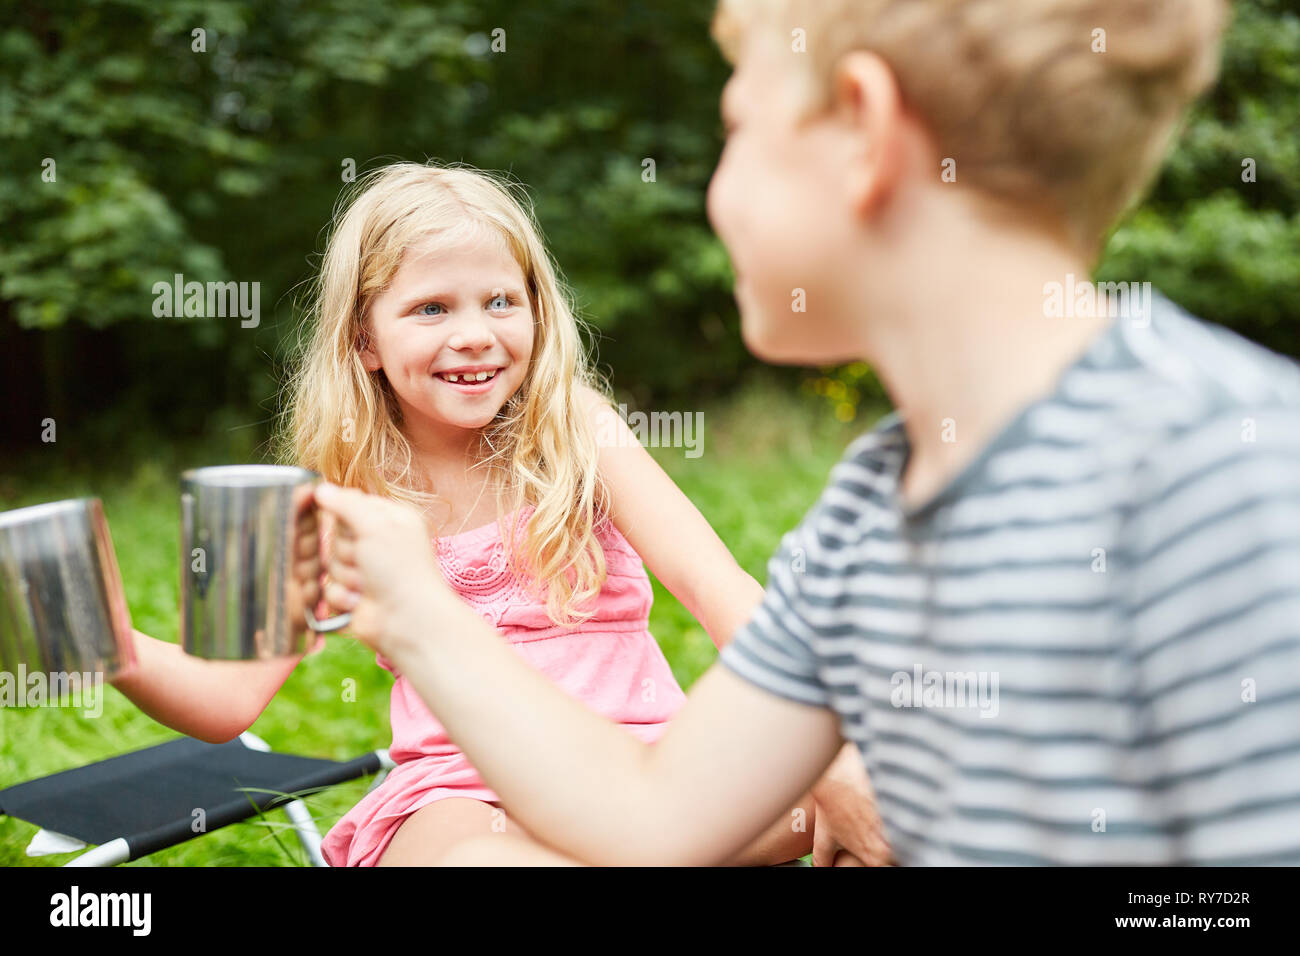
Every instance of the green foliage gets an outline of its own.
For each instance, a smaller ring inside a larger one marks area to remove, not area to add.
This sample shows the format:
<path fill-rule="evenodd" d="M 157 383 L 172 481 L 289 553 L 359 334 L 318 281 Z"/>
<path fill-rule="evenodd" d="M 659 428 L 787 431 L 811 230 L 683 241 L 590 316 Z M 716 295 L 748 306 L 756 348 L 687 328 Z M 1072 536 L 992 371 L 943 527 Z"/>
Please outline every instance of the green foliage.
<path fill-rule="evenodd" d="M 683 0 L 553 0 L 545 5 L 463 0 L 302 0 L 273 4 L 228 0 L 158 4 L 145 0 L 16 2 L 0 31 L 0 211 L 0 339 L 31 349 L 9 386 L 33 397 L 23 416 L 59 409 L 85 416 L 106 406 L 139 408 L 169 434 L 201 432 L 208 417 L 224 406 L 263 433 L 274 415 L 276 388 L 303 281 L 308 280 L 349 161 L 360 171 L 394 159 L 460 161 L 507 172 L 531 188 L 549 244 L 598 335 L 601 360 L 637 404 L 698 401 L 726 391 L 757 364 L 740 339 L 728 258 L 705 219 L 705 192 L 722 144 L 716 101 L 728 71 L 707 33 L 713 5 Z M 1149 279 L 1190 309 L 1282 351 L 1300 355 L 1295 329 L 1300 313 L 1300 137 L 1300 21 L 1293 2 L 1239 0 L 1224 51 L 1221 83 L 1193 112 L 1149 200 L 1114 233 L 1099 278 Z M 263 318 L 255 330 L 228 319 L 153 318 L 153 285 L 178 273 L 190 280 L 260 282 Z M 93 327 L 106 329 L 102 352 L 118 361 L 115 385 L 89 396 L 77 392 Z M 879 393 L 867 372 L 826 369 L 816 375 L 863 395 Z M 48 341 L 22 338 L 18 329 L 73 329 Z M 1256 182 L 1242 182 L 1242 161 L 1255 161 Z M 46 158 L 55 161 L 56 180 L 42 179 Z"/>
<path fill-rule="evenodd" d="M 1098 275 L 1102 280 L 1146 279 L 1193 312 L 1223 324 L 1276 351 L 1300 357 L 1300 137 L 1296 126 L 1300 111 L 1300 15 L 1293 4 L 1272 0 L 1246 0 L 1234 4 L 1234 20 L 1224 45 L 1220 82 L 1214 91 L 1195 106 L 1151 196 L 1113 235 Z M 1246 181 L 1245 163 L 1253 163 L 1253 181 Z"/>

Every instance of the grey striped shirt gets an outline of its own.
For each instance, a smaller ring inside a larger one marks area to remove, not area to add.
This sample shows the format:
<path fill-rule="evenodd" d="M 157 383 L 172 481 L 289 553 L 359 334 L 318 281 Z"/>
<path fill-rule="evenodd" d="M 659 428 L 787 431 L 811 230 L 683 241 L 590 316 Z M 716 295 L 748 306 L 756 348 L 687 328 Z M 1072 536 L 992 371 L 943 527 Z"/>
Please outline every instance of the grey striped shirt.
<path fill-rule="evenodd" d="M 836 711 L 844 738 L 857 743 L 873 781 L 887 836 L 902 864 L 1300 864 L 1300 366 L 1156 297 L 1147 323 L 1118 317 L 1061 376 L 1052 395 L 1027 405 L 939 495 L 915 512 L 901 511 L 896 491 L 909 447 L 897 412 L 850 445 L 819 500 L 770 561 L 765 601 L 720 656 L 726 667 L 775 695 Z"/>

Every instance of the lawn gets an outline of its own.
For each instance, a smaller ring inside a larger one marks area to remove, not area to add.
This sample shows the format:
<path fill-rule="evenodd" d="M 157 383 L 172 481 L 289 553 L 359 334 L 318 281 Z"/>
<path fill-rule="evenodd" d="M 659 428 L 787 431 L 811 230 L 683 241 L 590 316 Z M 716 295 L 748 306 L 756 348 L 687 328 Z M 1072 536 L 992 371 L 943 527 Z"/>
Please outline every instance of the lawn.
<path fill-rule="evenodd" d="M 854 425 L 840 425 L 826 408 L 778 392 L 769 386 L 755 386 L 704 412 L 702 455 L 687 459 L 682 448 L 650 448 L 652 454 L 702 512 L 741 564 L 760 581 L 766 580 L 766 562 L 784 532 L 796 524 L 816 498 L 847 441 L 875 422 L 883 410 L 864 410 Z M 123 454 L 116 465 L 90 467 L 52 449 L 31 460 L 7 463 L 0 483 L 2 509 L 73 497 L 98 496 L 104 502 L 135 628 L 160 639 L 178 640 L 179 539 L 178 479 L 181 469 L 202 465 L 262 460 L 240 430 L 217 429 L 217 438 L 196 446 L 160 445 Z M 391 675 L 376 665 L 373 653 L 346 636 L 331 636 L 326 651 L 303 660 L 251 729 L 277 750 L 342 760 L 388 744 Z M 93 719 L 72 708 L 0 709 L 0 786 L 6 786 L 175 738 L 177 733 L 146 716 L 116 690 L 106 689 L 102 715 Z M 301 866 L 302 853 L 282 811 L 271 811 L 264 819 L 231 826 L 129 865 Z M 651 625 L 682 687 L 689 687 L 716 659 L 716 650 L 704 630 L 656 580 Z M 0 815 L 0 866 L 61 865 L 73 854 L 28 858 L 24 851 L 37 827 Z M 305 798 L 323 833 L 366 793 L 369 777 Z M 343 694 L 347 681 L 355 681 L 355 694 Z"/>

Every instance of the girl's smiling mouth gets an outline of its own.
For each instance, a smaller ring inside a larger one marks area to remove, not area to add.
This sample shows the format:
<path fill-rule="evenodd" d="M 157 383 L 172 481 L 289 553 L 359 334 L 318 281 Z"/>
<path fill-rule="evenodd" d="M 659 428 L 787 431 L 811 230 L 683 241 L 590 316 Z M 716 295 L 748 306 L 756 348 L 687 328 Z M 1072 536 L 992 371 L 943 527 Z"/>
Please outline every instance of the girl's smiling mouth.
<path fill-rule="evenodd" d="M 468 366 L 434 373 L 434 377 L 464 393 L 477 394 L 489 391 L 501 367 L 491 366 Z"/>

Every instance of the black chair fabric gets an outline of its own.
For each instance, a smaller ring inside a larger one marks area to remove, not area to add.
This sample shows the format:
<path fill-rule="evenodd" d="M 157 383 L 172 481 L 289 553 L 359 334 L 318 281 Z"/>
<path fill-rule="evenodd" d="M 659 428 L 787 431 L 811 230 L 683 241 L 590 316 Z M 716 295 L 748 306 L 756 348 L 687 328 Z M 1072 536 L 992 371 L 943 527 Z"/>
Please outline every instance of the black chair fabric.
<path fill-rule="evenodd" d="M 211 744 L 185 737 L 0 790 L 0 812 L 95 845 L 125 837 L 133 860 L 284 804 L 294 798 L 279 795 L 316 791 L 378 771 L 382 763 L 373 751 L 346 762 L 251 750 L 236 739 L 223 744 Z M 195 809 L 204 810 L 204 829 L 194 832 Z"/>

